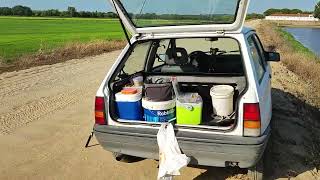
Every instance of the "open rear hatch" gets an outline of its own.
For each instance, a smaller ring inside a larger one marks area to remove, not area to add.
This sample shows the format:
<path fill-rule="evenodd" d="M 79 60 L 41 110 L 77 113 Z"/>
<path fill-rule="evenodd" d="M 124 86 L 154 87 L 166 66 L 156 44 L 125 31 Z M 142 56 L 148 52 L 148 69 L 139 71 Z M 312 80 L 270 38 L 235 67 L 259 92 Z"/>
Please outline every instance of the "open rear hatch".
<path fill-rule="evenodd" d="M 234 39 L 229 37 L 211 38 L 203 38 L 184 40 L 179 41 L 174 34 L 185 33 L 193 34 L 204 33 L 241 33 L 248 8 L 249 0 L 205 0 L 205 1 L 193 0 L 110 0 L 119 16 L 123 28 L 125 32 L 129 31 L 133 36 L 164 35 L 169 36 L 170 41 L 167 39 L 152 39 L 144 41 L 137 41 L 133 43 L 128 52 L 124 57 L 109 81 L 109 86 L 111 90 L 110 103 L 110 111 L 111 119 L 121 124 L 136 125 L 150 125 L 161 124 L 156 122 L 146 120 L 146 111 L 142 119 L 138 113 L 139 118 L 121 118 L 119 109 L 124 110 L 123 115 L 128 115 L 127 111 L 129 108 L 125 105 L 137 103 L 133 106 L 141 108 L 141 102 L 136 100 L 142 97 L 142 106 L 147 105 L 143 99 L 146 96 L 144 88 L 140 94 L 135 91 L 135 96 L 140 97 L 135 99 L 134 103 L 128 102 L 127 96 L 123 98 L 124 108 L 120 108 L 122 101 L 116 99 L 121 99 L 124 93 L 120 92 L 129 84 L 132 84 L 132 78 L 137 74 L 127 73 L 124 70 L 125 67 L 132 68 L 141 62 L 145 62 L 144 68 L 134 72 L 142 74 L 144 82 L 154 78 L 156 83 L 159 75 L 161 79 L 171 78 L 173 76 L 177 77 L 179 87 L 183 94 L 197 94 L 201 96 L 202 100 L 201 104 L 203 108 L 200 114 L 201 123 L 193 125 L 181 124 L 184 128 L 198 128 L 224 130 L 229 130 L 236 127 L 240 100 L 246 90 L 247 84 L 244 69 L 242 56 L 239 43 Z M 227 85 L 234 89 L 233 95 L 230 99 L 234 102 L 231 105 L 233 112 L 228 116 L 214 116 L 212 98 L 210 94 L 211 87 L 219 85 Z M 217 74 L 210 74 L 211 69 L 207 66 L 202 70 L 200 62 L 191 61 L 193 55 L 211 62 L 215 62 Z M 216 124 L 217 120 L 228 120 L 226 124 Z M 151 107 L 146 107 L 147 112 L 152 111 L 161 110 Z M 181 107 L 185 109 L 189 108 L 181 100 Z M 128 59 L 138 61 L 130 65 Z M 178 59 L 184 59 L 186 62 L 177 63 Z M 176 69 L 182 70 L 182 73 L 176 73 Z M 177 100 L 176 105 L 177 111 L 179 105 Z M 174 59 L 174 63 L 169 62 L 170 59 Z M 175 109 L 170 106 L 167 110 Z M 198 51 L 203 49 L 203 53 Z M 234 72 L 240 72 L 235 75 Z M 166 44 L 167 40 L 170 44 Z M 178 123 L 179 118 L 176 118 Z"/>
<path fill-rule="evenodd" d="M 230 32 L 237 33 L 241 32 L 245 20 L 249 2 L 249 0 L 206 0 L 202 1 L 196 0 L 183 0 L 185 1 L 177 0 L 110 0 L 119 16 L 123 24 L 132 35 L 141 34 L 185 33 L 198 32 Z"/>

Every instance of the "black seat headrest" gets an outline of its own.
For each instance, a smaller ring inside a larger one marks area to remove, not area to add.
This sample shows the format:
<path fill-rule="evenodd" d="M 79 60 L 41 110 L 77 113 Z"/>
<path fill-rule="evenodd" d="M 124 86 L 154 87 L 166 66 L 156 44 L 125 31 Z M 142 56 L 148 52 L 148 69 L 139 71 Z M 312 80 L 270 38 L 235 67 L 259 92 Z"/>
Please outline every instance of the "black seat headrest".
<path fill-rule="evenodd" d="M 168 48 L 166 52 L 166 53 L 168 57 L 166 60 L 166 64 L 169 65 L 183 65 L 187 64 L 189 60 L 188 55 L 188 54 L 185 48 L 177 47 L 175 48 Z"/>

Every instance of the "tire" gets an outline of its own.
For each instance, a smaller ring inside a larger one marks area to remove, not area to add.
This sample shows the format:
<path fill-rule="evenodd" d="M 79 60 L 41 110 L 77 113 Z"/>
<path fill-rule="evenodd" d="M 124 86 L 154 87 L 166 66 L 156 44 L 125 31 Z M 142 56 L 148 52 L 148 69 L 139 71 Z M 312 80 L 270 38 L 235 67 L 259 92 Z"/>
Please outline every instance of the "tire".
<path fill-rule="evenodd" d="M 271 157 L 272 149 L 272 143 L 273 143 L 272 139 L 272 135 L 271 134 L 266 147 L 264 153 L 256 165 L 256 166 L 253 167 L 248 169 L 248 176 L 250 180 L 263 180 L 268 178 L 271 170 L 270 167 L 272 167 L 272 155 Z"/>
<path fill-rule="evenodd" d="M 122 161 L 126 156 L 127 155 L 115 152 L 112 152 L 112 154 L 115 160 L 118 161 Z"/>
<path fill-rule="evenodd" d="M 144 160 L 143 158 L 132 156 L 124 154 L 113 152 L 112 153 L 112 154 L 116 161 L 126 163 L 133 163 L 138 162 Z"/>
<path fill-rule="evenodd" d="M 264 158 L 262 157 L 256 165 L 256 166 L 253 167 L 248 169 L 248 176 L 250 180 L 263 180 L 264 178 L 264 165 L 263 160 Z"/>

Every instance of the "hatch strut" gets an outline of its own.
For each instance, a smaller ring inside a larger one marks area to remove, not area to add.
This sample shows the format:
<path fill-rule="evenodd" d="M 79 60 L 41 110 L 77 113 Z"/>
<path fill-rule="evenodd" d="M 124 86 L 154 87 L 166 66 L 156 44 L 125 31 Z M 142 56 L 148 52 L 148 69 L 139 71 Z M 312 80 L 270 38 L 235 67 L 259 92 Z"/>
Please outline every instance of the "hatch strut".
<path fill-rule="evenodd" d="M 117 8 L 115 4 L 114 0 L 112 0 L 113 4 L 113 5 L 115 8 L 116 12 L 118 15 L 118 16 L 120 23 L 125 35 L 128 42 L 130 46 L 132 45 L 130 41 L 130 39 L 127 31 L 124 25 L 122 20 L 121 19 Z"/>

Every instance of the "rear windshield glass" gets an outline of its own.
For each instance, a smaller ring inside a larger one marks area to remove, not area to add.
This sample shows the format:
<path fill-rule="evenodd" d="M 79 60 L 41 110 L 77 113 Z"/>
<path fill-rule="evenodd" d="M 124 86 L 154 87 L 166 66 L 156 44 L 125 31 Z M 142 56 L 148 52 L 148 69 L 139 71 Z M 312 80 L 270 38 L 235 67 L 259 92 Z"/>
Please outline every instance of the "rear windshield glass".
<path fill-rule="evenodd" d="M 160 41 L 155 60 L 153 65 L 152 72 L 161 73 L 168 74 L 166 73 L 183 74 L 235 74 L 242 75 L 243 73 L 242 58 L 239 45 L 235 39 L 229 38 L 192 38 L 190 39 L 169 39 Z"/>
<path fill-rule="evenodd" d="M 230 24 L 234 23 L 238 9 L 240 0 L 173 0 L 120 0 L 123 6 L 126 10 L 132 21 L 136 27 L 168 26 L 187 25 L 219 24 Z"/>
<path fill-rule="evenodd" d="M 139 43 L 135 45 L 133 50 L 125 64 L 123 71 L 127 74 L 131 75 L 137 72 L 143 71 L 153 74 L 163 74 L 202 75 L 226 75 L 243 76 L 244 74 L 242 57 L 240 47 L 238 41 L 232 38 L 222 37 L 220 38 L 196 38 L 174 39 L 168 39 L 154 40 L 142 43 Z M 143 65 L 145 62 L 145 68 Z M 136 65 L 140 64 L 140 66 Z"/>

